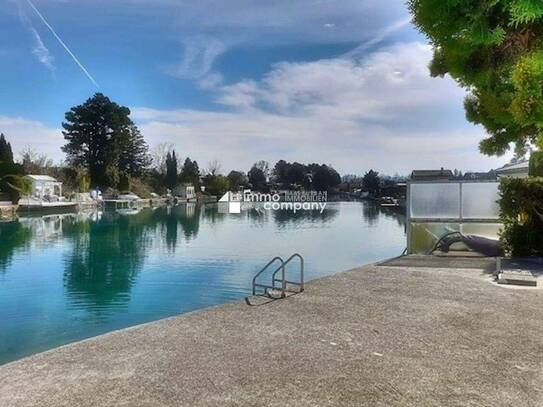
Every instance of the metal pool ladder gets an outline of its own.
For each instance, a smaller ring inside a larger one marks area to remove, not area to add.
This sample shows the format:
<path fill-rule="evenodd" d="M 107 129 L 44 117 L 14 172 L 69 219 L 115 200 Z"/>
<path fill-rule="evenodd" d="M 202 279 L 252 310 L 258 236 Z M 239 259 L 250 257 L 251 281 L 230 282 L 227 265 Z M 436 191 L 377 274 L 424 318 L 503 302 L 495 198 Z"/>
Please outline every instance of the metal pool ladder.
<path fill-rule="evenodd" d="M 259 295 L 271 297 L 272 293 L 268 290 L 273 290 L 273 292 L 280 292 L 281 298 L 285 298 L 287 292 L 294 293 L 300 293 L 304 291 L 304 258 L 296 252 L 285 261 L 281 257 L 277 256 L 275 257 L 262 268 L 254 277 L 252 281 L 252 292 L 253 296 Z M 294 258 L 299 258 L 300 264 L 299 274 L 300 278 L 299 281 L 286 280 L 286 267 Z M 272 275 L 271 285 L 264 284 L 257 282 L 258 278 L 272 266 L 272 265 L 279 263 Z M 287 284 L 297 286 L 298 290 L 291 290 L 287 289 Z M 257 294 L 257 289 L 263 289 L 263 291 Z M 279 273 L 280 278 L 277 277 Z"/>

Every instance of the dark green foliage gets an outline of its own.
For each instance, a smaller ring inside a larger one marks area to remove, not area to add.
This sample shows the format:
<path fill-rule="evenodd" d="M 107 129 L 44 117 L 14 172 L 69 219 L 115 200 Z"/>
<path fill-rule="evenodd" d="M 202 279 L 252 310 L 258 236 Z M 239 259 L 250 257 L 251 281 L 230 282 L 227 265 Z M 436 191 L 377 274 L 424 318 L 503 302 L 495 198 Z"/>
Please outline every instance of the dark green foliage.
<path fill-rule="evenodd" d="M 375 194 L 379 192 L 380 188 L 380 182 L 379 173 L 375 171 L 371 170 L 365 174 L 362 181 L 364 188 L 369 192 L 373 194 Z"/>
<path fill-rule="evenodd" d="M 250 183 L 254 189 L 259 190 L 263 189 L 265 186 L 267 180 L 264 171 L 260 168 L 258 168 L 255 163 L 248 173 L 249 184 Z"/>
<path fill-rule="evenodd" d="M 230 183 L 231 188 L 236 189 L 236 190 L 246 185 L 248 182 L 247 176 L 242 172 L 233 170 L 229 173 L 227 177 Z"/>
<path fill-rule="evenodd" d="M 64 193 L 74 192 L 79 193 L 85 193 L 89 191 L 90 185 L 89 178 L 87 172 L 84 168 L 78 167 L 56 167 L 49 171 L 54 178 L 63 183 L 63 189 Z"/>
<path fill-rule="evenodd" d="M 102 94 L 98 93 L 83 104 L 72 108 L 65 115 L 66 120 L 62 125 L 64 129 L 63 133 L 66 143 L 62 149 L 66 153 L 69 164 L 84 167 L 88 170 L 92 186 L 107 186 L 116 187 L 122 176 L 139 176 L 150 162 L 147 153 L 147 146 L 140 132 L 129 117 L 130 110 L 113 102 Z"/>
<path fill-rule="evenodd" d="M 181 172 L 180 179 L 181 183 L 191 183 L 198 191 L 200 184 L 200 172 L 198 164 L 196 161 L 192 161 L 188 156 L 185 161 Z"/>
<path fill-rule="evenodd" d="M 178 180 L 177 167 L 178 165 L 175 150 L 173 150 L 172 153 L 168 152 L 166 158 L 166 175 L 165 179 L 166 187 L 173 191 L 177 185 Z"/>
<path fill-rule="evenodd" d="M 328 191 L 338 186 L 341 182 L 341 177 L 331 166 L 323 165 L 312 164 L 310 167 L 312 175 L 312 189 L 320 191 Z"/>
<path fill-rule="evenodd" d="M 130 183 L 130 179 L 128 175 L 124 173 L 123 173 L 119 176 L 119 180 L 117 186 L 118 190 L 122 193 L 125 193 L 130 192 L 130 187 L 131 187 Z"/>
<path fill-rule="evenodd" d="M 22 195 L 29 193 L 31 188 L 30 182 L 24 177 L 24 170 L 22 165 L 14 164 L 13 161 L 0 161 L 0 192 L 3 195 L 7 195 L 7 198 L 13 203 L 17 203 Z"/>
<path fill-rule="evenodd" d="M 0 162 L 13 163 L 13 154 L 12 150 L 11 145 L 6 139 L 3 133 L 0 133 Z"/>
<path fill-rule="evenodd" d="M 506 249 L 512 255 L 518 257 L 536 255 L 543 255 L 543 178 L 539 177 L 530 177 L 521 179 L 510 178 L 502 179 L 500 187 L 501 196 L 500 203 L 500 207 L 501 217 L 504 224 L 504 228 L 501 234 L 502 241 Z"/>
<path fill-rule="evenodd" d="M 1 176 L 10 175 L 24 175 L 24 170 L 22 165 L 18 164 L 0 161 L 0 178 Z"/>
<path fill-rule="evenodd" d="M 311 171 L 306 165 L 297 162 L 289 163 L 283 160 L 278 161 L 273 170 L 274 181 L 278 183 L 282 184 L 286 186 L 307 186 L 309 182 L 308 177 Z"/>
<path fill-rule="evenodd" d="M 149 187 L 152 191 L 158 194 L 163 195 L 167 193 L 167 189 L 165 186 L 165 175 L 161 173 L 155 169 L 150 169 L 152 170 L 147 171 L 142 179 Z"/>
<path fill-rule="evenodd" d="M 284 184 L 288 183 L 288 179 L 289 171 L 291 164 L 288 163 L 284 160 L 279 160 L 275 165 L 272 171 L 273 178 L 275 182 Z"/>
<path fill-rule="evenodd" d="M 434 58 L 430 68 L 432 76 L 441 76 L 448 74 L 470 92 L 465 102 L 465 106 L 468 120 L 484 126 L 490 136 L 481 142 L 480 148 L 483 153 L 491 155 L 500 155 L 509 149 L 509 144 L 514 143 L 521 154 L 531 142 L 543 148 L 543 2 L 539 0 L 407 0 L 414 17 L 415 23 L 422 32 L 426 33 L 434 48 Z"/>
<path fill-rule="evenodd" d="M 310 180 L 308 179 L 309 171 L 306 166 L 297 162 L 293 162 L 290 166 L 288 171 L 287 182 L 294 185 L 300 185 L 307 186 Z"/>
<path fill-rule="evenodd" d="M 273 171 L 273 180 L 287 188 L 300 187 L 311 188 L 318 190 L 326 191 L 337 187 L 341 181 L 340 177 L 336 170 L 330 166 L 323 164 L 315 164 L 305 165 L 297 162 L 289 163 L 283 160 L 279 160 L 275 165 Z"/>
<path fill-rule="evenodd" d="M 23 176 L 19 175 L 7 175 L 0 177 L 0 191 L 8 195 L 12 203 L 17 204 L 22 195 L 28 195 L 31 191 L 31 182 Z"/>
<path fill-rule="evenodd" d="M 205 192 L 218 197 L 219 198 L 223 196 L 230 188 L 230 182 L 228 178 L 222 175 L 215 175 L 209 174 L 204 177 L 204 184 L 206 187 Z"/>
<path fill-rule="evenodd" d="M 531 156 L 530 163 L 529 172 L 530 176 L 534 176 L 543 177 L 543 152 L 533 152 Z"/>

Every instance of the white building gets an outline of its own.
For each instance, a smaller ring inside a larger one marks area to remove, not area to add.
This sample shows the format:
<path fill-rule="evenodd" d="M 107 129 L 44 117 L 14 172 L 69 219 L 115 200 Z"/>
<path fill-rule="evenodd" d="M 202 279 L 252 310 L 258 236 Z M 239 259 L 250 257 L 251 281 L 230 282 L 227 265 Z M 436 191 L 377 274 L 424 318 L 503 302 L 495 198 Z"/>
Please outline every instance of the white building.
<path fill-rule="evenodd" d="M 192 200 L 196 199 L 196 195 L 195 188 L 192 184 L 186 183 L 185 183 L 176 188 L 175 195 L 180 198 L 184 200 Z"/>
<path fill-rule="evenodd" d="M 26 178 L 32 182 L 32 188 L 31 197 L 39 199 L 58 197 L 62 197 L 62 183 L 58 181 L 54 178 L 46 175 L 26 175 Z"/>
<path fill-rule="evenodd" d="M 516 178 L 525 178 L 529 176 L 529 160 L 523 160 L 523 161 L 511 163 L 507 164 L 501 168 L 497 169 L 496 172 L 499 178 L 505 177 Z"/>

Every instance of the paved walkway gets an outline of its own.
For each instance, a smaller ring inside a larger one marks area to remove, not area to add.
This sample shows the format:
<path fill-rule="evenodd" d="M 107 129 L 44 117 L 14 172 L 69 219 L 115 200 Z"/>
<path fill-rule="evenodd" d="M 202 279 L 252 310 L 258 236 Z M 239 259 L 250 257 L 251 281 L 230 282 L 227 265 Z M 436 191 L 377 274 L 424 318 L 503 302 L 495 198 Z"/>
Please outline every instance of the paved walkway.
<path fill-rule="evenodd" d="M 393 406 L 397 405 L 452 406 L 534 406 L 543 404 L 543 290 L 516 290 L 493 285 L 489 276 L 477 270 L 442 270 L 429 268 L 368 267 L 342 273 L 310 283 L 305 293 L 266 305 L 249 307 L 243 301 L 117 332 L 61 348 L 0 367 L 0 406 L 12 407 L 25 406 L 90 406 Z"/>

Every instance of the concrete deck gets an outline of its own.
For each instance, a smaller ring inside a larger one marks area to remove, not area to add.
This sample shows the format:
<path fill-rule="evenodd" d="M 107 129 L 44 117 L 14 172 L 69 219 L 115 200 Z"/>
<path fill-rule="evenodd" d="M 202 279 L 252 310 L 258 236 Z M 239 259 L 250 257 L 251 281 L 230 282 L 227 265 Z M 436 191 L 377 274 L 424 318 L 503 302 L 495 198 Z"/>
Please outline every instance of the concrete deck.
<path fill-rule="evenodd" d="M 498 286 L 481 270 L 448 270 L 428 268 L 376 267 L 372 266 L 342 273 L 310 283 L 305 293 L 261 306 L 251 306 L 238 302 L 117 332 L 61 348 L 0 367 L 0 406 L 70 406 L 380 406 L 420 405 L 429 406 L 531 406 L 543 404 L 543 289 L 516 290 Z"/>

